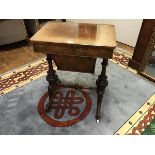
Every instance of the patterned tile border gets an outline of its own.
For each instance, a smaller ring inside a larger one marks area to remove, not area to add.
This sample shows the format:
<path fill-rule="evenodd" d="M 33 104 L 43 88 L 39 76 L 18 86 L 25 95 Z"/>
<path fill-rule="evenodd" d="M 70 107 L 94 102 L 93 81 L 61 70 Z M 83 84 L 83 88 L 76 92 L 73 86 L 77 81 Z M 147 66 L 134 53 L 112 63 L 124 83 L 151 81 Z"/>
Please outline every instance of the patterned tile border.
<path fill-rule="evenodd" d="M 115 135 L 140 135 L 151 122 L 155 117 L 155 92 L 144 104 L 136 113 L 132 116 L 131 117 L 128 121 L 123 124 L 123 126 L 116 131 Z"/>
<path fill-rule="evenodd" d="M 113 56 L 113 59 L 109 60 L 112 62 L 119 65 L 120 66 L 124 68 L 133 73 L 137 74 L 137 71 L 129 67 L 128 66 L 129 59 L 133 57 L 132 56 L 128 54 L 123 54 L 125 53 L 121 51 L 116 49 Z"/>
<path fill-rule="evenodd" d="M 4 95 L 16 89 L 17 88 L 29 83 L 33 81 L 46 75 L 47 73 L 48 66 L 45 58 L 43 58 L 36 61 L 21 67 L 17 69 L 11 71 L 0 76 L 0 96 Z M 56 66 L 53 68 L 57 69 Z"/>

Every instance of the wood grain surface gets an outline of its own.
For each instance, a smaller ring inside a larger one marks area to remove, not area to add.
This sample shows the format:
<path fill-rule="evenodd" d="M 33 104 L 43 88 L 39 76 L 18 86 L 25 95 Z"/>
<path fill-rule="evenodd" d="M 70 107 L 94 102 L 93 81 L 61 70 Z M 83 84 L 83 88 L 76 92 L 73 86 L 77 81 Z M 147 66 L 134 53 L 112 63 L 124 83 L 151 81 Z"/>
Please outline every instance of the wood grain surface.
<path fill-rule="evenodd" d="M 88 45 L 97 46 L 101 46 L 115 48 L 116 46 L 115 29 L 113 25 L 93 24 L 76 23 L 66 22 L 68 23 L 60 22 L 48 22 L 45 26 L 36 33 L 31 39 L 32 42 L 45 42 L 58 43 L 73 44 Z"/>

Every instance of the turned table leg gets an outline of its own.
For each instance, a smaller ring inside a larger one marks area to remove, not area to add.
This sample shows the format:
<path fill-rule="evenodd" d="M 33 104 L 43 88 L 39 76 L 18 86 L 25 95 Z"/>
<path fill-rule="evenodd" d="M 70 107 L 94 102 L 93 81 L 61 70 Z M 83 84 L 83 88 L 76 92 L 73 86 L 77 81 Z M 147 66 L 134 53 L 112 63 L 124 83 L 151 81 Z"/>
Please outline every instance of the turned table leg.
<path fill-rule="evenodd" d="M 98 100 L 97 98 L 97 103 L 96 116 L 95 116 L 98 123 L 100 119 L 100 112 L 101 104 L 104 92 L 106 87 L 107 87 L 108 83 L 106 73 L 106 67 L 108 63 L 108 59 L 104 59 L 103 57 L 103 62 L 101 63 L 102 65 L 102 70 L 100 76 L 99 74 L 97 81 L 96 79 L 97 90 Z"/>
<path fill-rule="evenodd" d="M 49 99 L 49 103 L 45 105 L 47 106 L 45 108 L 46 112 L 50 112 L 51 110 L 52 98 L 52 94 L 54 90 L 58 80 L 58 77 L 55 70 L 53 69 L 53 65 L 52 64 L 53 58 L 51 54 L 47 54 L 47 58 L 46 59 L 48 63 L 49 68 L 47 73 L 47 77 L 46 78 L 49 83 L 48 89 Z"/>

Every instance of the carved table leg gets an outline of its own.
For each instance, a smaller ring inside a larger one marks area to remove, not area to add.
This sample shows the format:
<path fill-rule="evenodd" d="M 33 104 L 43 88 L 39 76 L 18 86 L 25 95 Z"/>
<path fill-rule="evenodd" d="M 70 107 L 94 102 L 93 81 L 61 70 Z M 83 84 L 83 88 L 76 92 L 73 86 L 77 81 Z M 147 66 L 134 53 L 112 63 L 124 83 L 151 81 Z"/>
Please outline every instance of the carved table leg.
<path fill-rule="evenodd" d="M 51 54 L 47 54 L 47 59 L 46 59 L 48 63 L 49 68 L 47 73 L 48 73 L 46 78 L 49 83 L 48 90 L 49 98 L 49 102 L 46 106 L 45 108 L 46 112 L 50 112 L 51 110 L 52 98 L 52 94 L 57 83 L 58 79 L 58 77 L 55 70 L 53 69 L 53 65 L 52 64 L 53 58 Z"/>
<path fill-rule="evenodd" d="M 100 112 L 101 104 L 104 92 L 106 87 L 107 87 L 108 83 L 106 73 L 106 67 L 108 63 L 108 59 L 104 59 L 103 57 L 103 62 L 101 63 L 102 65 L 102 70 L 100 76 L 99 74 L 97 81 L 96 79 L 97 90 L 98 100 L 97 98 L 97 103 L 96 118 L 97 122 L 99 122 L 100 118 Z"/>

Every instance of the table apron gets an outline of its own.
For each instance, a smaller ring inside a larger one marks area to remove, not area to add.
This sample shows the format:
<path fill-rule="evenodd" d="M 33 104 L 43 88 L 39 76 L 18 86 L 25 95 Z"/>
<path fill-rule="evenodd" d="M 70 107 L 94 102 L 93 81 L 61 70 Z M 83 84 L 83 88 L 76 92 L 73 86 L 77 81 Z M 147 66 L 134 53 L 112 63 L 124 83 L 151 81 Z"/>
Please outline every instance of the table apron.
<path fill-rule="evenodd" d="M 45 44 L 37 43 L 33 43 L 33 47 L 35 52 L 37 52 L 47 54 L 63 55 L 78 56 L 83 57 L 87 57 L 102 58 L 111 59 L 113 55 L 113 51 L 114 49 L 112 48 L 97 46 L 78 45 L 73 45 L 59 44 L 61 45 L 53 44 Z"/>

